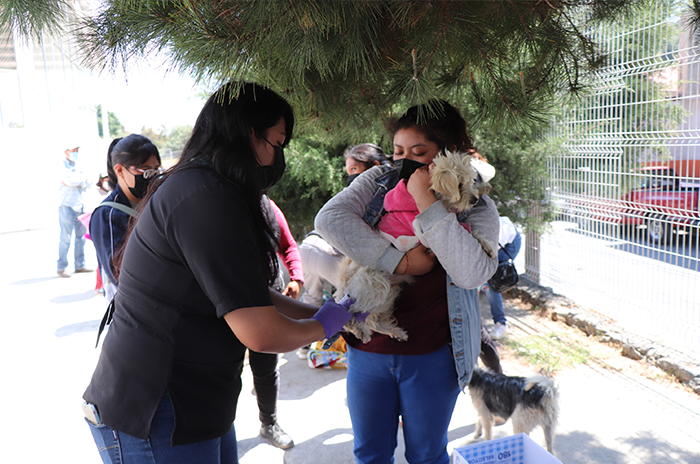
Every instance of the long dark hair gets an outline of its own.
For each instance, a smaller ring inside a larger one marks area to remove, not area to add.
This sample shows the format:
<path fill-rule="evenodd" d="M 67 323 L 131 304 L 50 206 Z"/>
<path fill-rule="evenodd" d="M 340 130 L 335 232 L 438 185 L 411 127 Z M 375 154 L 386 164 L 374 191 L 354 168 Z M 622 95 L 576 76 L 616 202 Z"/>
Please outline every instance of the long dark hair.
<path fill-rule="evenodd" d="M 124 166 L 139 166 L 155 155 L 160 165 L 161 159 L 157 147 L 147 137 L 137 134 L 131 134 L 125 137 L 114 139 L 111 143 L 108 149 L 107 162 L 108 184 L 111 189 L 115 189 L 118 183 L 116 172 L 114 170 L 114 165 L 120 164 Z"/>
<path fill-rule="evenodd" d="M 374 166 L 376 161 L 381 165 L 390 165 L 391 163 L 389 159 L 384 154 L 383 150 L 377 145 L 370 143 L 364 143 L 357 145 L 348 147 L 344 153 L 345 158 L 351 158 L 359 162 L 364 164 L 365 168 L 368 169 Z"/>
<path fill-rule="evenodd" d="M 440 149 L 456 150 L 468 152 L 474 149 L 473 140 L 468 134 L 465 121 L 456 108 L 444 100 L 433 100 L 423 105 L 416 105 L 408 109 L 404 115 L 394 123 L 394 134 L 400 130 L 414 127 L 418 130 L 429 140 L 437 144 Z"/>
<path fill-rule="evenodd" d="M 216 91 L 206 102 L 197 119 L 190 138 L 184 148 L 178 162 L 161 176 L 151 182 L 144 198 L 138 205 L 138 210 L 143 210 L 159 187 L 173 174 L 184 170 L 210 165 L 221 178 L 238 186 L 253 217 L 259 247 L 266 252 L 270 286 L 275 280 L 279 271 L 276 253 L 277 242 L 261 208 L 264 179 L 252 145 L 252 133 L 264 137 L 269 129 L 284 119 L 286 136 L 283 145 L 287 146 L 292 137 L 294 125 L 294 116 L 292 108 L 286 100 L 270 89 L 254 83 L 229 82 Z M 115 261 L 120 265 L 124 246 Z"/>

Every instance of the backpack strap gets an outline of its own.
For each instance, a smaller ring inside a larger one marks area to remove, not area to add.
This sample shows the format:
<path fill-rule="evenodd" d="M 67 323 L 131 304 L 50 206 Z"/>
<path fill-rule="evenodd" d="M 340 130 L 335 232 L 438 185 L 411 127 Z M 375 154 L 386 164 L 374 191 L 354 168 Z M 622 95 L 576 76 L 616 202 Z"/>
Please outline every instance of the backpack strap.
<path fill-rule="evenodd" d="M 138 213 L 136 212 L 134 208 L 127 206 L 117 202 L 109 201 L 104 201 L 95 208 L 96 209 L 104 206 L 108 206 L 128 214 L 133 217 L 138 217 Z"/>
<path fill-rule="evenodd" d="M 503 246 L 499 243 L 499 248 L 503 250 L 512 262 L 513 258 L 511 256 Z"/>
<path fill-rule="evenodd" d="M 96 345 L 95 348 L 98 347 L 101 334 L 106 326 L 110 325 L 112 321 L 115 307 L 115 302 L 113 298 L 108 306 L 102 319 L 100 323 L 97 335 Z"/>
<path fill-rule="evenodd" d="M 398 175 L 398 171 L 392 166 L 382 166 L 383 173 L 375 179 L 377 189 L 371 200 L 366 206 L 365 213 L 362 219 L 371 227 L 376 228 L 385 212 L 383 201 L 387 192 L 395 187 L 399 180 Z"/>
<path fill-rule="evenodd" d="M 96 348 L 97 348 L 102 333 L 106 326 L 110 325 L 112 321 L 115 307 L 115 302 L 113 298 L 107 308 L 99 326 L 96 343 Z M 95 209 L 105 206 L 111 207 L 130 215 L 130 216 L 137 218 L 138 214 L 135 209 L 117 202 L 109 201 L 104 201 L 95 208 Z"/>

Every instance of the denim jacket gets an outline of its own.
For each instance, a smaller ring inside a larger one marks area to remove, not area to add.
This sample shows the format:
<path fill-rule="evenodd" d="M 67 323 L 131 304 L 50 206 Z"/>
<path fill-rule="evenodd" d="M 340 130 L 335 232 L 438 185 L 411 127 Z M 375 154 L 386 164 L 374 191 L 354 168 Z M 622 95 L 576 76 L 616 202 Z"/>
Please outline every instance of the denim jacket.
<path fill-rule="evenodd" d="M 423 229 L 418 235 L 422 242 L 434 251 L 447 271 L 447 290 L 449 319 L 452 341 L 452 348 L 460 389 L 464 390 L 468 384 L 480 351 L 481 319 L 477 287 L 487 281 L 497 267 L 497 261 L 486 255 L 471 236 L 465 238 L 462 234 L 468 234 L 457 222 L 468 222 L 482 234 L 497 242 L 499 224 L 498 214 L 493 201 L 487 197 L 483 197 L 472 210 L 457 217 L 447 212 L 439 201 L 417 216 Z M 355 227 L 355 218 L 359 217 L 374 229 L 384 213 L 383 198 L 398 182 L 398 172 L 394 169 L 379 166 L 365 172 L 346 189 L 328 202 L 316 216 L 316 227 L 327 240 L 348 256 L 362 265 L 392 272 L 404 254 L 389 244 L 375 240 L 363 228 Z M 469 242 L 464 254 L 450 248 L 451 243 L 459 243 L 463 241 Z M 450 275 L 450 269 L 456 270 L 461 279 L 453 279 Z M 347 229 L 358 231 L 354 234 L 347 234 Z"/>

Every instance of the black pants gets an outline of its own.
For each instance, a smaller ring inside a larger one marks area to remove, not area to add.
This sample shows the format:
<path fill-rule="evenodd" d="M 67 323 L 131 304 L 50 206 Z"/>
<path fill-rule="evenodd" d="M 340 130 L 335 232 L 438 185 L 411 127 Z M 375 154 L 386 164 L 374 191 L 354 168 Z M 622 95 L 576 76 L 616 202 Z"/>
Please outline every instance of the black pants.
<path fill-rule="evenodd" d="M 494 342 L 482 324 L 481 329 L 481 344 L 480 359 L 485 366 L 492 371 L 498 373 L 502 373 L 502 370 L 498 353 Z"/>
<path fill-rule="evenodd" d="M 255 352 L 249 349 L 249 362 L 251 370 L 253 374 L 254 385 L 259 409 L 259 417 L 262 424 L 266 426 L 276 423 L 276 407 L 279 385 L 278 354 L 263 353 Z"/>

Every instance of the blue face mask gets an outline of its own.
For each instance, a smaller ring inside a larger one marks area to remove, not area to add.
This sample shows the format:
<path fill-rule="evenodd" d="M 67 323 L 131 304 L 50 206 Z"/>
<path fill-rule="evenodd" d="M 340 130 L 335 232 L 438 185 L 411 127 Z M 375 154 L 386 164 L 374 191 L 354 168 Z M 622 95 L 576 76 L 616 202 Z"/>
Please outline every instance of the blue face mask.
<path fill-rule="evenodd" d="M 69 152 L 69 156 L 68 158 L 70 162 L 75 163 L 77 162 L 78 156 L 78 152 L 76 151 L 74 152 Z"/>

